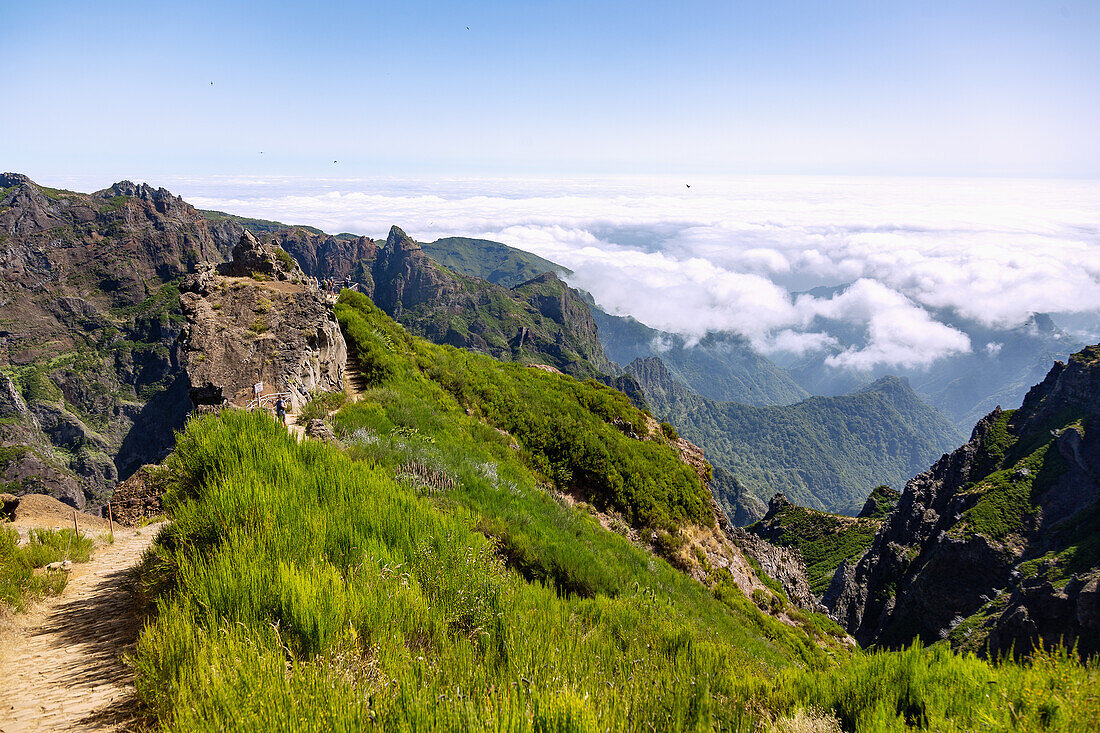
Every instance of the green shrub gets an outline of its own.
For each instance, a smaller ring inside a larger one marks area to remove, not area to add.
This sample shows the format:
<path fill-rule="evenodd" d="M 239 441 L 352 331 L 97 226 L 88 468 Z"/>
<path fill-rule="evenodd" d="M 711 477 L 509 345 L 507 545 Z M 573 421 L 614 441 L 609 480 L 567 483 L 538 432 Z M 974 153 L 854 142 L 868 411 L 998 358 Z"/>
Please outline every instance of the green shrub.
<path fill-rule="evenodd" d="M 47 367 L 41 364 L 30 368 L 22 373 L 19 382 L 25 402 L 52 402 L 60 399 L 61 393 L 51 378 Z"/>
<path fill-rule="evenodd" d="M 298 424 L 303 425 L 314 419 L 323 419 L 346 403 L 348 395 L 344 392 L 326 392 L 318 391 L 312 395 L 311 399 L 301 408 L 297 421 Z"/>
<path fill-rule="evenodd" d="M 75 549 L 70 554 L 70 558 L 63 557 L 70 538 L 73 534 L 72 530 L 53 531 L 39 529 L 31 530 L 30 542 L 22 547 L 18 545 L 19 533 L 13 528 L 0 524 L 0 607 L 6 607 L 17 612 L 24 611 L 29 603 L 45 596 L 59 594 L 65 587 L 68 577 L 67 573 L 59 571 L 48 571 L 36 573 L 34 569 L 62 559 L 71 559 L 75 562 L 83 562 L 89 559 L 93 540 L 79 534 L 72 543 Z"/>
<path fill-rule="evenodd" d="M 674 427 L 669 422 L 660 422 L 660 429 L 665 438 L 671 441 L 678 441 L 679 436 Z"/>

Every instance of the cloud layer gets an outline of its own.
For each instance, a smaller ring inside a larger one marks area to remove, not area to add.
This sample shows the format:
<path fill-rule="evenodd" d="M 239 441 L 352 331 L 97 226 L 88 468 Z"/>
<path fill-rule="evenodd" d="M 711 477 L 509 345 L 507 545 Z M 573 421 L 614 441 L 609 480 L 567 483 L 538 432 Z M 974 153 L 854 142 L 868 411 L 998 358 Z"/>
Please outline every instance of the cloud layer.
<path fill-rule="evenodd" d="M 763 352 L 826 352 L 833 366 L 862 369 L 884 366 L 920 367 L 951 354 L 986 348 L 936 317 L 946 311 L 997 329 L 1021 325 L 1034 312 L 1078 314 L 1100 310 L 1100 182 L 1078 181 L 759 177 L 682 179 L 652 178 L 557 180 L 482 179 L 457 181 L 241 179 L 163 182 L 200 207 L 381 237 L 395 223 L 422 241 L 456 234 L 493 239 L 540 255 L 573 269 L 573 284 L 588 289 L 609 312 L 632 315 L 651 326 L 696 338 L 716 329 L 742 334 Z M 793 294 L 817 287 L 850 284 L 842 293 Z"/>

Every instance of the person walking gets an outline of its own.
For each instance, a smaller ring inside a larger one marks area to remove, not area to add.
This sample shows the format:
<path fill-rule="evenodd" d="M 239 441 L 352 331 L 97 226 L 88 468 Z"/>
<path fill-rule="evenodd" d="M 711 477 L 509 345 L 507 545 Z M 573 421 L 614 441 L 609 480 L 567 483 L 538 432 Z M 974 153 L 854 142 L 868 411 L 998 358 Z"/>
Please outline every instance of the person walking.
<path fill-rule="evenodd" d="M 280 395 L 275 404 L 275 412 L 277 420 L 284 425 L 286 424 L 286 404 L 284 396 Z"/>

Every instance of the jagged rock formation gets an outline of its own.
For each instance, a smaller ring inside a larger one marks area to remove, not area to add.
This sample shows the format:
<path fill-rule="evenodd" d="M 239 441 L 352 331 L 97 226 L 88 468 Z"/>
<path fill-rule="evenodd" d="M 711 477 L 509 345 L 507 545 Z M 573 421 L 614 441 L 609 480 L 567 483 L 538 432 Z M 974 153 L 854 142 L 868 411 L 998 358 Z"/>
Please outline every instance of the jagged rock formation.
<path fill-rule="evenodd" d="M 189 401 L 172 351 L 182 320 L 173 282 L 202 261 L 224 261 L 241 228 L 233 224 L 210 225 L 199 212 L 165 190 L 123 181 L 92 195 L 46 188 L 19 174 L 1 174 L 0 183 L 0 366 L 9 374 L 0 381 L 0 480 L 16 493 L 47 492 L 77 508 L 96 510 L 110 493 L 114 484 L 144 464 L 161 459 L 172 446 L 173 431 L 181 426 Z"/>
<path fill-rule="evenodd" d="M 1093 346 L 1054 366 L 1042 383 L 1031 388 L 1018 411 L 995 410 L 975 426 L 970 441 L 909 482 L 869 551 L 857 564 L 839 569 L 824 600 L 837 619 L 862 642 L 896 647 L 918 637 L 928 641 L 948 637 L 954 646 L 992 653 L 1026 653 L 1034 644 L 1075 643 L 1082 654 L 1100 650 L 1100 606 L 1097 593 L 1100 564 L 1100 431 L 1095 430 L 1100 412 L 1100 347 Z"/>
<path fill-rule="evenodd" d="M 326 299 L 291 257 L 272 245 L 260 243 L 246 230 L 234 250 L 234 259 L 216 269 L 208 267 L 182 281 L 180 301 L 187 324 L 179 340 L 180 361 L 185 369 L 192 403 L 214 405 L 229 403 L 244 407 L 253 397 L 253 384 L 262 381 L 265 393 L 289 392 L 292 411 L 302 406 L 314 391 L 342 391 L 347 349 L 335 317 Z"/>

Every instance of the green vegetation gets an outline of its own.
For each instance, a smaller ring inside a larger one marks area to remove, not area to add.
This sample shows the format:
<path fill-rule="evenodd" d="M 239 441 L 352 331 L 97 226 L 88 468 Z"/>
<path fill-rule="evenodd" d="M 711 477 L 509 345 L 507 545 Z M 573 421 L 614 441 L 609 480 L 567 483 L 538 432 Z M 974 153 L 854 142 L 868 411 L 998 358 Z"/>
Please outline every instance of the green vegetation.
<path fill-rule="evenodd" d="M 257 236 L 273 233 L 281 229 L 288 228 L 285 224 L 273 221 L 239 216 L 220 211 L 208 210 L 199 210 L 206 220 L 215 222 L 226 221 L 231 221 L 241 225 Z M 299 228 L 306 230 L 314 234 L 322 234 L 321 230 L 312 227 L 300 226 Z"/>
<path fill-rule="evenodd" d="M 21 549 L 32 567 L 43 567 L 51 563 L 66 560 L 74 562 L 86 562 L 90 559 L 95 541 L 90 537 L 70 529 L 51 530 L 47 529 L 31 529 L 28 543 Z"/>
<path fill-rule="evenodd" d="M 562 490 L 585 497 L 599 508 L 622 512 L 634 525 L 672 530 L 684 523 L 711 524 L 707 491 L 692 470 L 660 441 L 635 439 L 628 435 L 646 435 L 646 417 L 621 393 L 592 380 L 584 382 L 512 364 L 502 364 L 490 358 L 410 337 L 361 294 L 345 291 L 336 312 L 367 381 L 377 385 L 398 374 L 397 383 L 412 381 L 422 391 L 446 392 L 453 406 L 513 435 L 523 448 L 527 464 Z"/>
<path fill-rule="evenodd" d="M 699 395 L 719 401 L 732 401 L 759 406 L 792 404 L 808 397 L 809 393 L 797 384 L 789 373 L 755 351 L 746 340 L 729 334 L 710 334 L 691 346 L 682 336 L 653 329 L 628 316 L 616 316 L 605 313 L 590 299 L 600 338 L 610 359 L 626 366 L 635 359 L 659 356 L 673 376 Z"/>
<path fill-rule="evenodd" d="M 862 518 L 884 520 L 890 513 L 896 505 L 901 496 L 899 492 L 887 485 L 880 485 L 872 491 L 859 516 Z M 869 504 L 871 509 L 867 511 Z"/>
<path fill-rule="evenodd" d="M 298 424 L 303 425 L 314 419 L 324 419 L 331 413 L 337 410 L 346 403 L 348 396 L 345 392 L 318 392 L 301 408 L 297 420 Z"/>
<path fill-rule="evenodd" d="M 264 316 L 258 316 L 249 327 L 249 330 L 257 334 L 265 333 L 269 327 Z"/>
<path fill-rule="evenodd" d="M 295 268 L 296 264 L 295 260 L 290 254 L 280 247 L 273 247 L 273 253 L 276 258 L 286 269 L 291 270 Z"/>
<path fill-rule="evenodd" d="M 570 719 L 585 729 L 631 726 L 745 728 L 748 715 L 743 705 L 723 705 L 747 670 L 766 671 L 795 661 L 815 667 L 827 664 L 825 655 L 802 632 L 762 615 L 730 584 L 710 591 L 544 494 L 496 432 L 457 412 L 445 418 L 461 431 L 434 444 L 403 435 L 386 441 L 362 428 L 359 457 L 313 441 L 300 444 L 263 414 L 230 412 L 191 420 L 168 463 L 171 485 L 166 502 L 175 522 L 161 534 L 144 573 L 146 591 L 156 600 L 157 614 L 140 639 L 134 660 L 138 693 L 166 730 L 291 728 L 291 721 L 312 730 L 351 729 L 372 722 L 381 727 L 565 730 Z M 531 552 L 554 552 L 561 577 L 599 573 L 603 587 L 589 597 L 526 578 L 499 559 L 498 544 L 480 532 L 485 522 L 546 534 Z M 390 450 L 438 461 L 460 479 L 454 495 L 419 497 L 388 468 Z M 357 403 L 344 411 L 367 410 L 373 405 Z M 483 516 L 468 508 L 475 503 L 487 508 Z"/>
<path fill-rule="evenodd" d="M 789 406 L 759 407 L 730 402 L 716 402 L 690 392 L 650 360 L 639 368 L 636 362 L 628 370 L 638 378 L 656 415 L 676 426 L 681 435 L 704 449 L 709 461 L 733 475 L 749 491 L 764 500 L 781 491 L 794 502 L 815 509 L 853 515 L 859 512 L 871 487 L 881 483 L 901 485 L 960 443 L 959 435 L 941 414 L 924 404 L 901 380 L 886 378 L 857 393 L 835 397 L 814 397 Z"/>
<path fill-rule="evenodd" d="M 61 393 L 50 377 L 49 368 L 43 364 L 38 364 L 22 372 L 19 379 L 19 384 L 24 400 L 29 403 L 36 402 L 53 402 L 61 398 Z"/>
<path fill-rule="evenodd" d="M 19 546 L 19 534 L 16 529 L 0 523 L 0 610 L 6 608 L 16 612 L 24 611 L 29 603 L 48 595 L 57 595 L 63 590 L 67 582 L 67 573 L 60 571 L 44 571 L 36 573 L 35 569 L 68 558 L 74 562 L 85 562 L 89 560 L 94 540 L 71 530 L 56 531 L 41 529 L 32 529 L 27 545 Z"/>
<path fill-rule="evenodd" d="M 162 531 L 141 573 L 144 591 L 155 610 L 133 656 L 138 695 L 163 730 L 512 730 L 759 730 L 812 709 L 819 719 L 834 717 L 850 730 L 1088 729 L 1100 723 L 1096 670 L 1064 654 L 1040 655 L 1026 665 L 988 663 L 941 649 L 851 655 L 838 645 L 828 654 L 816 644 L 832 638 L 824 622 L 809 618 L 794 628 L 762 614 L 728 581 L 709 590 L 544 492 L 509 437 L 474 418 L 424 372 L 451 351 L 422 343 L 344 299 L 343 321 L 374 325 L 394 344 L 388 377 L 338 416 L 348 451 L 313 441 L 299 443 L 263 414 L 233 411 L 191 420 L 168 463 L 170 526 Z M 553 577 L 528 576 L 488 527 L 527 536 L 530 558 L 554 569 Z M 454 479 L 429 492 L 405 476 L 430 474 L 413 463 Z M 562 577 L 591 578 L 588 592 L 572 592 Z M 505 375 L 519 367 L 493 365 Z"/>
<path fill-rule="evenodd" d="M 798 549 L 804 559 L 811 588 L 819 598 L 827 589 L 838 566 L 845 560 L 855 561 L 871 546 L 874 536 L 881 524 L 879 519 L 854 519 L 825 513 L 791 504 L 745 529 L 779 546 Z"/>
<path fill-rule="evenodd" d="M 421 244 L 423 251 L 437 262 L 456 272 L 480 278 L 507 288 L 512 288 L 547 272 L 565 275 L 571 273 L 568 269 L 532 254 L 493 241 L 460 237 L 449 237 Z"/>

